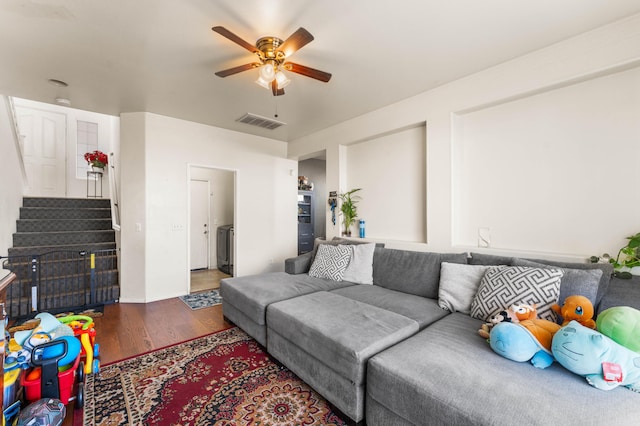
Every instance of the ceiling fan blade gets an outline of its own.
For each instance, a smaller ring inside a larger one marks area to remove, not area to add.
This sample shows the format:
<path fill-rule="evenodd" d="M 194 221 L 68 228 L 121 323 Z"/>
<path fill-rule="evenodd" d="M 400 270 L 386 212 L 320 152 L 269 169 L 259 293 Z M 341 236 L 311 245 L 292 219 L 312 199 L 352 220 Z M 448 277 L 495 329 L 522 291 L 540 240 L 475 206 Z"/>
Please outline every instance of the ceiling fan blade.
<path fill-rule="evenodd" d="M 299 29 L 294 32 L 291 36 L 285 40 L 278 50 L 284 53 L 286 57 L 290 56 L 290 55 L 315 39 L 305 28 L 300 27 Z"/>
<path fill-rule="evenodd" d="M 331 79 L 332 75 L 329 73 L 312 68 L 302 65 L 290 62 L 286 62 L 284 65 L 284 68 L 289 71 L 303 75 L 323 82 L 327 82 Z"/>
<path fill-rule="evenodd" d="M 284 95 L 284 89 L 282 88 L 278 88 L 276 80 L 274 79 L 271 84 L 271 85 L 273 96 L 279 96 Z"/>
<path fill-rule="evenodd" d="M 247 42 L 235 34 L 225 28 L 221 26 L 214 26 L 212 30 L 232 41 L 237 44 L 253 53 L 259 52 L 255 45 L 253 45 Z"/>
<path fill-rule="evenodd" d="M 228 76 L 242 72 L 248 70 L 259 67 L 261 64 L 257 62 L 253 62 L 255 63 L 250 63 L 235 67 L 219 71 L 215 73 L 218 76 L 223 78 Z"/>

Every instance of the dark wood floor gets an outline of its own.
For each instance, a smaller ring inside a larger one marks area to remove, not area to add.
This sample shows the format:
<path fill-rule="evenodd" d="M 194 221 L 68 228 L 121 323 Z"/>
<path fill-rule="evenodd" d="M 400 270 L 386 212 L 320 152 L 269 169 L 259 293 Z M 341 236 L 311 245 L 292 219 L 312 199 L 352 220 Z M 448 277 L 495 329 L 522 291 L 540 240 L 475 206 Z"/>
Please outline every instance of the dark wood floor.
<path fill-rule="evenodd" d="M 223 320 L 222 305 L 196 310 L 192 310 L 178 298 L 174 298 L 145 304 L 114 304 L 105 306 L 104 315 L 95 319 L 96 341 L 100 346 L 100 363 L 103 365 L 187 340 L 225 329 L 233 325 Z M 68 413 L 63 426 L 73 426 L 73 404 L 69 404 Z"/>
<path fill-rule="evenodd" d="M 105 306 L 104 316 L 95 320 L 96 340 L 100 345 L 100 356 L 101 364 L 105 364 L 194 338 L 230 327 L 232 325 L 224 321 L 222 313 L 222 305 L 196 310 L 189 309 L 186 304 L 176 298 L 143 304 L 115 304 Z"/>

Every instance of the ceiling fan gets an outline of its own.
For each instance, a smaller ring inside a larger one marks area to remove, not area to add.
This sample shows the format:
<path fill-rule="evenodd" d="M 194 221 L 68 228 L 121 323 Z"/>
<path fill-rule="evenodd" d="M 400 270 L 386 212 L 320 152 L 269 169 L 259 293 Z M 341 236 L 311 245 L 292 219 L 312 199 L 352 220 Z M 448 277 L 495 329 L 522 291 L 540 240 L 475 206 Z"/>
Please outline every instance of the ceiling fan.
<path fill-rule="evenodd" d="M 324 82 L 328 82 L 332 74 L 288 61 L 289 56 L 315 39 L 306 29 L 301 27 L 284 41 L 276 37 L 271 36 L 261 37 L 254 46 L 222 26 L 214 26 L 212 30 L 253 53 L 258 57 L 258 62 L 254 62 L 219 71 L 214 74 L 220 77 L 225 77 L 259 67 L 259 76 L 256 83 L 266 88 L 271 89 L 274 96 L 284 95 L 284 88 L 290 81 L 283 72 L 284 70 L 303 75 Z"/>

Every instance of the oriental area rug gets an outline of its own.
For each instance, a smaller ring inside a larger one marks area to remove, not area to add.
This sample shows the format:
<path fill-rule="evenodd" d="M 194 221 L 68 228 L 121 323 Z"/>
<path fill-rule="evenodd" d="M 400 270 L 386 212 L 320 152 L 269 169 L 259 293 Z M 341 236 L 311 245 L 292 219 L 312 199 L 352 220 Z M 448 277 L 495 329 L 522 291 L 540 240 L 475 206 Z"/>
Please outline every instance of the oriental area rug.
<path fill-rule="evenodd" d="M 286 368 L 272 360 L 250 336 L 235 327 L 226 330 L 101 367 L 99 374 L 91 374 L 86 378 L 83 425 L 218 425 L 222 426 L 257 425 L 347 425 L 322 397 Z"/>

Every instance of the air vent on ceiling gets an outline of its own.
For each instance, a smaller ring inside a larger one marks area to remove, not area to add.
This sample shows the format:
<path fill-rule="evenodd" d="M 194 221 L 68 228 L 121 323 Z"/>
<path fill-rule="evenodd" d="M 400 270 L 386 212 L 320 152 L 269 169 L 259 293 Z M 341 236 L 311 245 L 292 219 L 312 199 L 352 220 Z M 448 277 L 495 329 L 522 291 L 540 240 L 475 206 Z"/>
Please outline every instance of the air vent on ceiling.
<path fill-rule="evenodd" d="M 271 130 L 273 130 L 281 126 L 286 125 L 286 123 L 264 117 L 251 113 L 247 113 L 235 121 L 247 124 Z"/>

